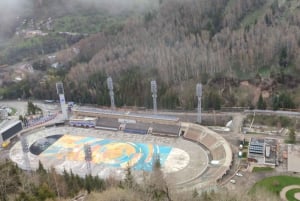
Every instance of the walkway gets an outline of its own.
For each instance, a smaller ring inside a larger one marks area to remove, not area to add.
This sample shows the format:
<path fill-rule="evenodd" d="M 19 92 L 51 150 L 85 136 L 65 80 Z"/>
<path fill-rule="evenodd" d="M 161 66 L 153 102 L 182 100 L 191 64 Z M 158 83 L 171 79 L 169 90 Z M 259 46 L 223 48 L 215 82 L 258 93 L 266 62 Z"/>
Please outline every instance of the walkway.
<path fill-rule="evenodd" d="M 289 190 L 296 189 L 300 189 L 300 185 L 289 185 L 291 186 L 287 186 L 281 190 L 280 194 L 280 198 L 285 201 L 288 201 L 287 197 L 286 199 L 286 194 Z M 299 200 L 299 197 L 296 198 L 295 196 L 295 198 Z"/>

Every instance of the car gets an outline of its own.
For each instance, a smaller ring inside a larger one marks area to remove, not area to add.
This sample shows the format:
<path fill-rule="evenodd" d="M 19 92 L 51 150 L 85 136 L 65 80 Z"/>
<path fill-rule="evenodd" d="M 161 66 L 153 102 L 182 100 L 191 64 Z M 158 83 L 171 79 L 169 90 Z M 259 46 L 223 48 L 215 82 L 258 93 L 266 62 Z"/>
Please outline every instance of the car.
<path fill-rule="evenodd" d="M 235 184 L 236 182 L 236 181 L 232 179 L 231 178 L 230 183 Z"/>
<path fill-rule="evenodd" d="M 236 176 L 242 177 L 243 175 L 240 173 L 236 173 Z"/>

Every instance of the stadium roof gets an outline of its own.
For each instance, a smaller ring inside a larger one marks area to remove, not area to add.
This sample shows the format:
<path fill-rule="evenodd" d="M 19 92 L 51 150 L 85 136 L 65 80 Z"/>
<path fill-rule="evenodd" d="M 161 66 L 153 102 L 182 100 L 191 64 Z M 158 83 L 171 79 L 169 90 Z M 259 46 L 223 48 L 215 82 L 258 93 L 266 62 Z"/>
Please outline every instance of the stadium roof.
<path fill-rule="evenodd" d="M 6 126 L 0 130 L 0 133 L 2 133 L 16 125 L 22 121 L 19 120 L 17 121 L 15 121 L 11 123 L 10 121 L 10 124 Z"/>

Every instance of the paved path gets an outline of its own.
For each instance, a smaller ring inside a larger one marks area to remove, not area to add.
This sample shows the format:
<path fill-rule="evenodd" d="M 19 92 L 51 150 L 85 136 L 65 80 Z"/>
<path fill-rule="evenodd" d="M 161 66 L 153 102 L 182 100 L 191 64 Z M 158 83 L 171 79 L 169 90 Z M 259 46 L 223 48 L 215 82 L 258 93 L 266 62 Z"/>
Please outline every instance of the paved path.
<path fill-rule="evenodd" d="M 296 199 L 300 200 L 300 193 L 295 193 L 294 195 Z"/>
<path fill-rule="evenodd" d="M 280 193 L 280 198 L 285 201 L 289 201 L 288 200 L 286 197 L 286 193 L 290 190 L 295 189 L 297 189 L 295 188 L 300 189 L 300 185 L 292 185 L 288 186 L 282 189 Z"/>
<path fill-rule="evenodd" d="M 246 115 L 239 113 L 238 113 L 233 116 L 232 132 L 236 134 L 240 134 L 241 132 L 241 128 L 243 124 L 243 121 L 246 116 Z"/>

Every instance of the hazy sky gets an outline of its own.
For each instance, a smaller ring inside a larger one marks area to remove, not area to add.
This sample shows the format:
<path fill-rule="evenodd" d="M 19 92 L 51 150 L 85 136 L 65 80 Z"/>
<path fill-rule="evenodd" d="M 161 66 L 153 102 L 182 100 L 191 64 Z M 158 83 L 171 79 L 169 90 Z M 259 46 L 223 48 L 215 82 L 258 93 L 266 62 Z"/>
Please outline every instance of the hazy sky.
<path fill-rule="evenodd" d="M 23 10 L 24 8 L 29 7 L 30 4 L 31 6 L 31 1 L 29 0 L 0 0 L 0 5 L 1 11 L 0 16 L 1 14 L 1 18 L 6 16 L 3 14 L 11 14 L 15 15 L 19 12 Z"/>
<path fill-rule="evenodd" d="M 17 16 L 18 16 L 22 13 L 27 11 L 23 8 L 26 8 L 31 7 L 30 0 L 0 0 L 0 11 L 1 9 L 0 16 L 0 41 L 1 41 L 3 36 L 11 34 L 11 30 L 13 30 L 14 25 L 16 21 Z"/>
<path fill-rule="evenodd" d="M 98 8 L 104 9 L 110 11 L 110 13 L 115 14 L 126 11 L 140 11 L 142 12 L 146 10 L 153 9 L 157 8 L 158 4 L 158 0 L 55 0 L 58 2 L 62 2 L 63 6 L 61 4 L 54 8 L 53 5 L 48 10 L 55 9 L 61 10 L 59 11 L 64 13 L 64 9 L 69 11 L 75 8 L 75 9 L 83 5 L 79 6 L 81 3 L 87 7 Z M 0 0 L 0 10 L 1 8 L 0 17 L 0 39 L 11 34 L 11 32 L 14 28 L 17 22 L 17 17 L 26 15 L 30 14 L 33 10 L 33 2 L 37 2 L 39 1 L 44 3 L 44 5 L 49 5 L 49 2 L 54 2 L 54 0 Z M 41 12 L 45 13 L 45 10 L 41 11 Z M 49 15 L 44 17 L 50 17 Z"/>
<path fill-rule="evenodd" d="M 158 1 L 158 0 L 59 0 L 68 6 L 72 7 L 71 6 L 71 4 L 76 5 L 77 3 L 81 3 L 87 6 L 94 6 L 96 7 L 110 9 L 115 12 L 115 11 L 127 9 L 137 9 L 141 10 L 154 8 L 157 7 Z M 1 10 L 0 15 L 1 19 L 7 15 L 15 15 L 21 12 L 29 12 L 23 9 L 32 7 L 32 2 L 34 1 L 36 2 L 40 0 L 1 0 L 0 1 L 0 8 Z M 46 3 L 51 1 L 53 0 L 41 0 L 39 1 Z"/>

